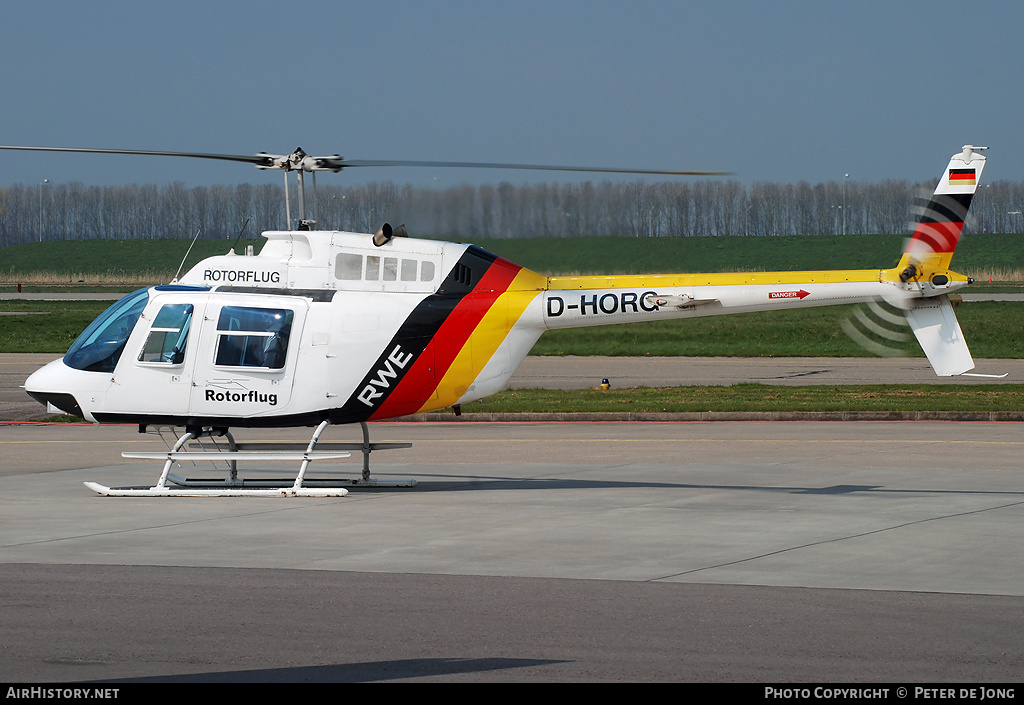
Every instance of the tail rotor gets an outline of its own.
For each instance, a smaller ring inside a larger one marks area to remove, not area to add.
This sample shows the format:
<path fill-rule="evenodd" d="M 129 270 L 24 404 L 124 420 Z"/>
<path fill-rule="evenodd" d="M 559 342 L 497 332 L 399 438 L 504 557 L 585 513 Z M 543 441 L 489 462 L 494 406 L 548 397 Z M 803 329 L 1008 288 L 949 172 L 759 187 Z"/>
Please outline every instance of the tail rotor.
<path fill-rule="evenodd" d="M 894 305 L 884 301 L 874 301 L 866 304 L 857 305 L 851 314 L 841 322 L 841 328 L 848 337 L 869 353 L 881 357 L 904 357 L 912 354 L 914 337 L 909 325 L 902 311 Z"/>

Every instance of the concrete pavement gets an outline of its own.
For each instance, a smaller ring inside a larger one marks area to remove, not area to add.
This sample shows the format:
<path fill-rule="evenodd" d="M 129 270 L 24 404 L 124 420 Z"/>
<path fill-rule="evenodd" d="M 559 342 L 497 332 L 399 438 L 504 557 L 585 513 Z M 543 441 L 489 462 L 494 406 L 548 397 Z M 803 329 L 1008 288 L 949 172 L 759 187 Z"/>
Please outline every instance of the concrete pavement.
<path fill-rule="evenodd" d="M 92 494 L 81 483 L 152 484 L 160 466 L 121 458 L 120 451 L 160 449 L 161 440 L 127 427 L 14 425 L 0 428 L 0 555 L 4 621 L 0 679 L 22 681 L 130 678 L 237 682 L 319 680 L 882 682 L 1016 682 L 1024 666 L 1024 564 L 1017 549 L 1024 535 L 1023 437 L 1016 423 L 473 423 L 389 423 L 372 425 L 373 440 L 412 441 L 412 449 L 373 454 L 375 475 L 418 479 L 413 490 L 358 490 L 338 499 L 115 499 Z M 283 440 L 307 437 L 307 429 L 238 433 Z M 352 429 L 330 429 L 329 440 L 353 438 Z"/>

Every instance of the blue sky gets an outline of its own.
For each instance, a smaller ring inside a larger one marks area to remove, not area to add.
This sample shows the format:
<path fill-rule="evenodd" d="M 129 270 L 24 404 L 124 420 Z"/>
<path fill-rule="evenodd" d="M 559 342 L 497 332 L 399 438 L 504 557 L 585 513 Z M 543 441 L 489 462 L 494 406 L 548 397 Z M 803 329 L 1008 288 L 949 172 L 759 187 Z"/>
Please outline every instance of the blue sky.
<path fill-rule="evenodd" d="M 741 183 L 841 180 L 844 173 L 863 181 L 936 179 L 949 156 L 966 143 L 992 145 L 987 179 L 1024 180 L 1024 143 L 1021 138 L 1024 2 L 754 2 L 460 1 L 290 2 L 33 1 L 1 3 L 0 144 L 117 148 L 238 153 L 308 151 L 352 158 L 485 161 L 732 171 Z M 80 181 L 89 184 L 152 183 L 281 183 L 281 176 L 245 166 L 165 158 L 32 155 L 0 151 L 0 184 Z M 594 179 L 586 176 L 430 169 L 362 169 L 319 177 L 342 185 L 381 180 L 427 185 Z"/>

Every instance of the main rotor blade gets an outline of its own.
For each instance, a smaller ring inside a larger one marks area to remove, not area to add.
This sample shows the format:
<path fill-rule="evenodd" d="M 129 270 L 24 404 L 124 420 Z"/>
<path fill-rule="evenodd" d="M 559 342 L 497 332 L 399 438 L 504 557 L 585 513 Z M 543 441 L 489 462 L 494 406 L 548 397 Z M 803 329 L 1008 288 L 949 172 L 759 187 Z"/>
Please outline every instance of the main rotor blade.
<path fill-rule="evenodd" d="M 26 146 L 0 146 L 1 150 L 36 151 L 89 153 L 102 154 L 119 154 L 153 156 L 166 156 L 200 158 L 249 163 L 257 166 L 270 167 L 274 166 L 273 158 L 269 155 L 255 155 L 251 156 L 202 153 L 138 150 L 98 149 L 92 148 L 73 148 Z"/>
<path fill-rule="evenodd" d="M 352 167 L 419 167 L 466 168 L 605 173 L 681 176 L 717 176 L 728 175 L 733 172 L 701 170 L 668 170 L 542 165 L 501 163 L 394 160 L 349 160 L 336 155 L 320 157 L 311 156 L 299 149 L 289 155 L 273 155 L 265 153 L 250 156 L 206 153 L 141 150 L 23 146 L 0 146 L 0 150 L 59 152 L 184 157 L 248 163 L 263 169 L 278 169 L 312 171 L 326 170 L 337 171 Z"/>
<path fill-rule="evenodd" d="M 412 167 L 441 167 L 530 170 L 635 174 L 693 176 L 715 176 L 728 175 L 733 172 L 698 170 L 665 170 L 568 166 L 468 162 L 426 161 L 386 160 L 343 160 L 336 163 L 343 168 L 358 167 L 395 166 Z"/>

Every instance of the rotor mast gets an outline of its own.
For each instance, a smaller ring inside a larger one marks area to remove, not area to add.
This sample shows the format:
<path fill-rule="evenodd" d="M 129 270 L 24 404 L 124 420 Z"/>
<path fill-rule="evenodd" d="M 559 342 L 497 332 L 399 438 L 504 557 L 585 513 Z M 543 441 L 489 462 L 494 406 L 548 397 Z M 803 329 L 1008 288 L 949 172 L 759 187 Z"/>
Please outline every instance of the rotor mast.
<path fill-rule="evenodd" d="M 308 229 L 316 222 L 307 220 L 304 175 L 306 171 L 313 175 L 313 205 L 315 211 L 316 203 L 316 184 L 315 175 L 316 171 L 329 171 L 340 172 L 343 168 L 341 155 L 334 155 L 323 157 L 315 157 L 309 155 L 299 146 L 294 152 L 288 155 L 272 155 L 260 152 L 256 157 L 265 157 L 265 162 L 255 164 L 260 169 L 281 169 L 284 173 L 284 184 L 286 219 L 289 229 L 292 222 L 291 215 L 290 192 L 288 181 L 288 172 L 295 172 L 298 192 L 299 229 Z"/>

